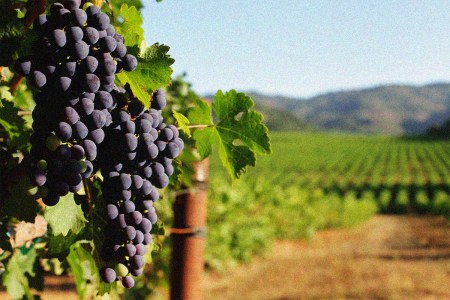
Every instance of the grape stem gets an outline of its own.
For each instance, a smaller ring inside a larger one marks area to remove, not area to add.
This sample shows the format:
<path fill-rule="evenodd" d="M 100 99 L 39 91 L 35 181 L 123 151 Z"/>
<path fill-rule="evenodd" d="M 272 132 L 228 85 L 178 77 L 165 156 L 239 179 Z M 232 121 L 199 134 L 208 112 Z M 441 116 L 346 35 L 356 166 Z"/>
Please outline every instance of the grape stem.
<path fill-rule="evenodd" d="M 86 178 L 83 178 L 83 186 L 85 191 L 86 197 L 86 199 L 88 203 L 90 209 L 92 209 L 91 200 L 91 195 L 88 183 Z"/>
<path fill-rule="evenodd" d="M 15 74 L 10 83 L 10 90 L 11 94 L 14 94 L 18 87 L 24 77 L 20 75 L 16 74 Z"/>

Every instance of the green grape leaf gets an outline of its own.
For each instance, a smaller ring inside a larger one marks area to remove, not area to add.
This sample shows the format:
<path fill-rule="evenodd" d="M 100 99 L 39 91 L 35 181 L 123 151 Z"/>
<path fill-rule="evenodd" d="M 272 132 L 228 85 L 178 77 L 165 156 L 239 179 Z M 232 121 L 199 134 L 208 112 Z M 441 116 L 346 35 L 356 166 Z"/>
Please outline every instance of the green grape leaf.
<path fill-rule="evenodd" d="M 169 47 L 164 45 L 160 45 L 157 43 L 149 47 L 145 46 L 145 43 L 143 43 L 138 59 L 138 67 L 132 72 L 122 72 L 117 74 L 116 77 L 122 85 L 129 84 L 134 95 L 148 107 L 150 102 L 151 97 L 150 94 L 157 89 L 170 84 L 172 71 L 171 66 L 175 60 L 168 55 Z"/>
<path fill-rule="evenodd" d="M 44 216 L 52 230 L 52 235 L 60 235 L 67 236 L 70 231 L 75 234 L 79 233 L 84 228 L 85 222 L 87 222 L 80 205 L 75 204 L 73 193 L 70 193 L 65 196 L 61 197 L 57 205 L 51 207 L 47 207 L 45 211 Z"/>
<path fill-rule="evenodd" d="M 13 102 L 8 100 L 0 99 L 0 125 L 5 129 L 8 136 L 8 144 L 11 148 L 21 150 L 25 150 L 28 148 L 29 138 L 31 134 L 31 130 L 26 126 L 26 122 L 22 117 L 18 116 L 19 109 L 15 107 Z"/>
<path fill-rule="evenodd" d="M 29 222 L 34 222 L 37 213 L 39 209 L 35 196 L 31 196 L 26 192 L 30 189 L 31 185 L 27 176 L 20 181 L 12 185 L 8 188 L 8 192 L 9 192 L 3 207 L 4 211 L 8 216 L 12 216 L 24 221 Z M 26 209 L 23 208 L 26 207 Z"/>
<path fill-rule="evenodd" d="M 98 266 L 91 252 L 93 245 L 87 241 L 78 241 L 70 247 L 70 251 L 67 257 L 67 261 L 70 267 L 75 280 L 78 295 L 80 299 L 90 298 L 94 298 L 97 292 L 102 295 L 110 291 L 116 284 L 105 284 L 101 282 Z"/>
<path fill-rule="evenodd" d="M 120 15 L 122 19 L 122 23 L 116 28 L 117 32 L 121 34 L 124 38 L 125 46 L 129 47 L 128 52 L 129 53 L 136 55 L 140 46 L 144 39 L 144 31 L 142 27 L 143 21 L 142 15 L 138 9 L 134 6 L 128 6 L 127 4 L 123 4 L 120 9 Z"/>
<path fill-rule="evenodd" d="M 10 91 L 10 88 L 7 86 L 0 86 L 0 99 L 4 99 L 10 101 L 12 101 L 14 98 Z M 3 105 L 0 101 L 0 107 L 3 107 Z"/>
<path fill-rule="evenodd" d="M 14 253 L 10 259 L 7 265 L 6 270 L 2 275 L 2 280 L 3 284 L 6 288 L 8 293 L 12 299 L 22 299 L 26 294 L 28 299 L 32 295 L 29 287 L 29 283 L 25 273 L 27 273 L 34 278 L 35 274 L 33 270 L 33 266 L 37 257 L 37 254 L 35 248 L 31 248 L 30 250 L 23 254 L 19 249 L 16 249 Z"/>
<path fill-rule="evenodd" d="M 190 130 L 188 126 L 190 123 L 188 118 L 182 114 L 172 110 L 173 116 L 176 120 L 181 131 L 182 130 L 188 137 L 192 137 L 191 136 Z"/>
<path fill-rule="evenodd" d="M 48 253 L 53 256 L 66 256 L 70 249 L 70 246 L 75 242 L 78 236 L 77 234 L 70 233 L 70 234 L 66 236 L 60 235 L 51 235 L 49 236 L 47 241 L 48 249 Z"/>
<path fill-rule="evenodd" d="M 213 145 L 218 145 L 220 160 L 233 180 L 239 178 L 242 173 L 246 170 L 247 166 L 255 166 L 256 160 L 256 154 L 267 154 L 271 153 L 270 141 L 267 128 L 262 122 L 263 118 L 261 114 L 251 109 L 254 104 L 251 98 L 243 93 L 238 93 L 234 90 L 224 93 L 220 90 L 216 93 L 212 107 L 212 111 L 204 101 L 197 101 L 197 105 L 188 112 L 188 118 L 191 124 L 206 125 L 207 127 L 195 131 L 193 136 L 196 143 L 196 147 L 202 159 L 211 154 Z M 213 123 L 212 112 L 216 114 L 217 120 Z"/>

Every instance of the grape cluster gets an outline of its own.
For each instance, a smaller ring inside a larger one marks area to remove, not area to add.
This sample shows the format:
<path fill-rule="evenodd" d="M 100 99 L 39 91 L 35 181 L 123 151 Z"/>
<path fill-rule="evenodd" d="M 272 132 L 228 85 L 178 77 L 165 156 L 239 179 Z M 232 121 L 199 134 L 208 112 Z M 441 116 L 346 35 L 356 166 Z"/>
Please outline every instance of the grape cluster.
<path fill-rule="evenodd" d="M 137 59 L 132 55 L 128 54 L 123 37 L 116 33 L 107 14 L 101 12 L 99 8 L 90 4 L 85 4 L 84 9 L 80 8 L 81 0 L 65 0 L 60 3 L 56 2 L 51 6 L 49 15 L 43 14 L 36 19 L 33 26 L 38 34 L 38 40 L 32 45 L 32 55 L 18 59 L 14 67 L 17 73 L 26 77 L 39 92 L 36 97 L 36 106 L 33 112 L 33 125 L 34 133 L 31 140 L 32 172 L 32 180 L 44 190 L 43 202 L 47 205 L 55 205 L 59 199 L 70 191 L 77 192 L 81 187 L 81 180 L 90 176 L 94 167 L 92 163 L 98 155 L 98 145 L 102 143 L 105 137 L 104 129 L 112 123 L 111 111 L 116 107 L 117 100 L 120 96 L 120 89 L 114 85 L 115 74 L 123 70 L 131 71 L 137 67 Z"/>
<path fill-rule="evenodd" d="M 146 245 L 151 242 L 150 231 L 157 218 L 153 203 L 160 197 L 157 188 L 163 188 L 169 184 L 169 177 L 174 171 L 172 164 L 173 159 L 178 156 L 184 146 L 183 142 L 179 137 L 178 129 L 172 125 L 166 126 L 160 111 L 166 106 L 166 99 L 163 90 L 157 90 L 153 95 L 150 109 L 146 110 L 142 102 L 132 96 L 123 100 L 112 113 L 113 121 L 110 127 L 106 130 L 107 137 L 100 150 L 105 154 L 102 163 L 102 172 L 104 179 L 102 190 L 108 203 L 106 209 L 109 229 L 105 231 L 105 242 L 103 250 L 103 257 L 111 259 L 111 266 L 102 270 L 103 281 L 110 282 L 120 278 L 124 287 L 131 287 L 135 284 L 131 275 L 136 276 L 142 273 L 144 265 L 143 255 L 146 251 Z"/>
<path fill-rule="evenodd" d="M 119 280 L 127 289 L 135 285 L 133 277 L 143 273 L 145 248 L 152 240 L 151 229 L 157 218 L 153 202 L 159 199 L 158 189 L 166 187 L 174 170 L 171 162 L 178 156 L 184 145 L 175 126 L 165 124 L 161 112 L 166 105 L 166 99 L 163 90 L 157 90 L 152 96 L 151 107 L 147 110 L 144 104 L 133 95 L 129 86 L 119 87 L 115 85 L 115 74 L 122 71 L 133 71 L 137 66 L 137 58 L 127 53 L 123 37 L 115 32 L 107 14 L 101 12 L 99 8 L 89 3 L 80 8 L 81 0 L 66 0 L 52 4 L 49 15 L 40 15 L 34 23 L 34 27 L 39 37 L 32 47 L 32 56 L 18 59 L 14 67 L 17 73 L 26 77 L 37 90 L 35 108 L 33 112 L 33 134 L 31 138 L 31 179 L 40 189 L 39 193 L 46 205 L 55 205 L 63 195 L 80 190 L 83 178 L 89 178 L 94 171 L 101 170 L 104 180 L 102 186 L 103 197 L 106 203 L 107 224 L 105 230 L 105 241 L 101 251 L 105 266 L 101 271 L 102 280 L 109 283 Z"/>

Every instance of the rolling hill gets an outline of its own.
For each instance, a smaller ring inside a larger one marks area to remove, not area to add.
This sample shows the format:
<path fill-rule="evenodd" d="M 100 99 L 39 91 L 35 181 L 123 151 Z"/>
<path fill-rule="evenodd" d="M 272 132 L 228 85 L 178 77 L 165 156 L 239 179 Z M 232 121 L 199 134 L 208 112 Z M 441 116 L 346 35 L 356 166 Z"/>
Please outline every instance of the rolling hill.
<path fill-rule="evenodd" d="M 333 92 L 320 95 L 307 99 L 300 99 L 277 96 L 271 96 L 254 93 L 248 93 L 255 100 L 256 106 L 266 117 L 268 124 L 278 124 L 270 129 L 274 130 L 286 130 L 282 125 L 287 124 L 298 124 L 289 128 L 305 129 L 305 123 L 320 130 L 344 131 L 348 132 L 398 135 L 409 134 L 420 134 L 425 132 L 430 126 L 444 123 L 450 116 L 450 83 L 435 83 L 422 86 L 398 85 L 385 85 L 365 89 Z M 294 117 L 302 121 L 297 122 L 290 117 Z"/>

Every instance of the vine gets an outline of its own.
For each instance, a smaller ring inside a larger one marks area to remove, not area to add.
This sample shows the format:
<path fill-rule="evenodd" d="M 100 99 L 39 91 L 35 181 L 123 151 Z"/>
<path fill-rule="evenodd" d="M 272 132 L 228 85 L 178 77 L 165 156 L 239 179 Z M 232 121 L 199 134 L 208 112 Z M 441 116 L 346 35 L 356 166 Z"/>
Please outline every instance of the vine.
<path fill-rule="evenodd" d="M 2 1 L 0 5 L 4 16 L 0 22 L 0 200 L 0 268 L 2 284 L 12 299 L 34 299 L 36 291 L 42 290 L 42 281 L 45 274 L 72 274 L 76 284 L 78 295 L 82 299 L 99 295 L 124 293 L 115 282 L 109 283 L 103 281 L 101 271 L 106 266 L 102 253 L 108 221 L 105 212 L 109 199 L 108 190 L 104 188 L 106 179 L 105 165 L 95 163 L 109 157 L 92 158 L 96 167 L 87 178 L 82 179 L 80 188 L 61 197 L 57 204 L 49 207 L 43 189 L 32 183 L 30 171 L 30 138 L 33 132 L 34 102 L 39 96 L 31 80 L 24 81 L 21 75 L 13 72 L 13 66 L 19 58 L 29 54 L 36 37 L 33 21 L 41 14 L 49 11 L 55 1 L 30 0 L 24 5 L 23 1 Z M 154 43 L 150 46 L 144 41 L 140 1 L 109 0 L 105 6 L 102 1 L 91 1 L 110 17 L 116 33 L 122 35 L 129 54 L 137 57 L 137 68 L 131 72 L 117 74 L 115 83 L 148 109 L 155 107 L 155 91 L 160 88 L 166 89 L 169 109 L 164 112 L 165 123 L 175 123 L 185 146 L 183 154 L 174 160 L 174 171 L 165 171 L 171 173 L 169 189 L 173 191 L 188 188 L 190 179 L 190 163 L 209 157 L 216 146 L 222 163 L 232 179 L 238 179 L 248 167 L 255 165 L 257 155 L 270 153 L 270 144 L 266 128 L 262 122 L 262 115 L 252 109 L 253 101 L 246 95 L 233 90 L 226 92 L 218 91 L 211 105 L 190 92 L 180 78 L 171 79 L 174 60 L 169 54 L 169 46 Z M 145 257 L 145 261 L 151 261 L 152 252 L 160 247 L 158 239 L 154 238 Z M 151 233 L 155 236 L 165 233 L 163 222 L 159 221 L 151 227 Z M 109 145 L 119 141 L 106 132 Z M 64 5 L 81 4 L 74 0 L 63 0 Z M 164 127 L 158 127 L 159 135 Z M 151 213 L 147 206 L 146 213 Z"/>

